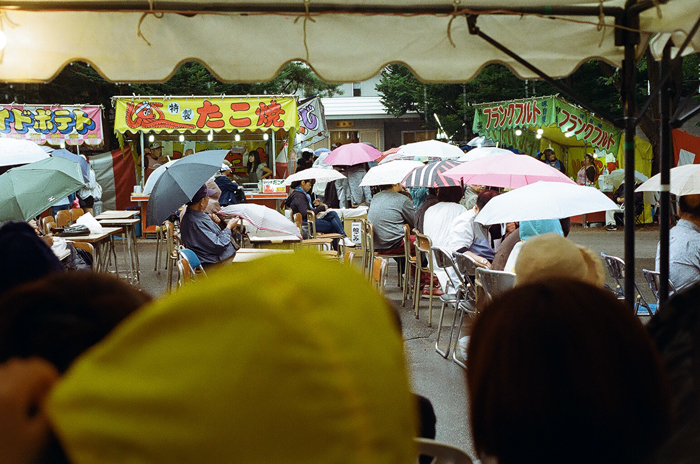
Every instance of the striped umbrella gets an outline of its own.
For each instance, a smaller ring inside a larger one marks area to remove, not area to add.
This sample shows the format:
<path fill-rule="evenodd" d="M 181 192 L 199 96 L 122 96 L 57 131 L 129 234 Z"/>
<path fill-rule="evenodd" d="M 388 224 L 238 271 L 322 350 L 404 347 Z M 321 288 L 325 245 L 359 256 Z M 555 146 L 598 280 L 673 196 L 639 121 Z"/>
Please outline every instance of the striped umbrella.
<path fill-rule="evenodd" d="M 424 187 L 433 188 L 444 187 L 461 186 L 461 182 L 453 178 L 443 176 L 444 172 L 457 166 L 463 163 L 453 160 L 445 160 L 443 161 L 435 161 L 415 170 L 408 175 L 403 182 L 406 187 Z"/>

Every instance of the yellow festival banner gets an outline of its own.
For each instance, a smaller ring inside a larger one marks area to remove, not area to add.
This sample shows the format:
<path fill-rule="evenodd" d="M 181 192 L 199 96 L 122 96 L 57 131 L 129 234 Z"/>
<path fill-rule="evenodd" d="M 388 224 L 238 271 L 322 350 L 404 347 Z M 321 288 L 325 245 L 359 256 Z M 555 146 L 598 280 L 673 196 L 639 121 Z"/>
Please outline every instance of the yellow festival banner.
<path fill-rule="evenodd" d="M 122 134 L 126 132 L 180 133 L 204 131 L 224 132 L 237 131 L 262 131 L 282 129 L 286 131 L 299 128 L 296 97 L 284 96 L 232 97 L 212 96 L 210 97 L 114 97 L 115 119 L 114 124 L 115 132 Z"/>

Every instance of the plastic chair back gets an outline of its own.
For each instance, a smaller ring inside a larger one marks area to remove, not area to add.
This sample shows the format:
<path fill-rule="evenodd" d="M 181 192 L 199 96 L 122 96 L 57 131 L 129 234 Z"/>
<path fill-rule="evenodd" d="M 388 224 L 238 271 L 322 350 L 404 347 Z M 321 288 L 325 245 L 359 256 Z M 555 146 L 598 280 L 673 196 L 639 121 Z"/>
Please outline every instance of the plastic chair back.
<path fill-rule="evenodd" d="M 206 274 L 200 260 L 195 253 L 191 250 L 186 248 L 179 249 L 179 254 L 180 258 L 185 258 L 188 262 L 193 272 L 199 271 L 206 275 Z"/>

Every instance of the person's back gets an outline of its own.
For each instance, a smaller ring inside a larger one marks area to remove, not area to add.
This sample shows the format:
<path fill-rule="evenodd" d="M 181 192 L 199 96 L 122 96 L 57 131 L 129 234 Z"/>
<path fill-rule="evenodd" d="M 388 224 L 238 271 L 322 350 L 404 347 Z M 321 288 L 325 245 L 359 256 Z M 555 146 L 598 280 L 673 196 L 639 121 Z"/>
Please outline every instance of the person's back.
<path fill-rule="evenodd" d="M 396 191 L 400 186 L 395 189 L 393 187 L 385 188 L 375 195 L 368 211 L 368 215 L 367 219 L 373 224 L 374 230 L 374 246 L 375 250 L 389 250 L 402 244 L 404 234 L 403 225 L 407 223 L 412 230 L 414 223 L 415 211 L 410 197 Z"/>
<path fill-rule="evenodd" d="M 687 288 L 700 281 L 700 195 L 686 195 L 679 198 L 680 221 L 669 232 L 669 278 L 678 291 Z M 656 271 L 660 271 L 660 245 L 658 243 L 655 264 Z"/>

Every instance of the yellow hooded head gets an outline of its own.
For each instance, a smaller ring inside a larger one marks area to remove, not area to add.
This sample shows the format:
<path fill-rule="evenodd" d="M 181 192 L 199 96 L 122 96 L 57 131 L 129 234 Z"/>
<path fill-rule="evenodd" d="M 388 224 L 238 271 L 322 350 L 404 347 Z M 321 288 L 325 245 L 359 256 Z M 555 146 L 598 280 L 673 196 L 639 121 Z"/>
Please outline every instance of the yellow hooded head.
<path fill-rule="evenodd" d="M 409 388 L 400 338 L 384 300 L 355 269 L 307 253 L 288 253 L 226 268 L 139 311 L 73 365 L 49 398 L 48 411 L 58 436 L 72 464 L 190 464 L 239 462 L 250 463 L 408 463 L 413 461 L 414 405 Z"/>

